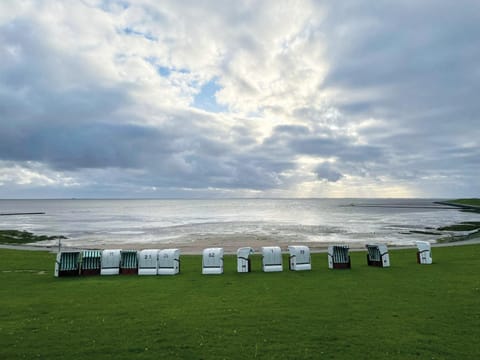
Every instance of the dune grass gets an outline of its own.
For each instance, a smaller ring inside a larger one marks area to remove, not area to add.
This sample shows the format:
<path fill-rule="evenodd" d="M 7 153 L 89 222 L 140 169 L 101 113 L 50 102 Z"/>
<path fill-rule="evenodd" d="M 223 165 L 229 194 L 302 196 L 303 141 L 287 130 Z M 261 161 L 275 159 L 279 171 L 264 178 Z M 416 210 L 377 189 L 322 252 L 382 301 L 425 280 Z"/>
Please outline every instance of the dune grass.
<path fill-rule="evenodd" d="M 0 359 L 134 359 L 420 359 L 451 359 L 480 358 L 480 316 L 480 245 L 433 249 L 434 264 L 429 266 L 416 265 L 415 249 L 391 251 L 392 268 L 385 269 L 366 267 L 365 252 L 352 253 L 352 270 L 328 270 L 326 254 L 313 254 L 313 271 L 306 272 L 261 273 L 258 254 L 253 261 L 253 273 L 236 274 L 234 256 L 225 256 L 225 274 L 214 276 L 200 275 L 200 256 L 182 256 L 182 274 L 172 277 L 147 277 L 129 276 L 62 278 L 53 278 L 54 254 L 0 249 Z"/>

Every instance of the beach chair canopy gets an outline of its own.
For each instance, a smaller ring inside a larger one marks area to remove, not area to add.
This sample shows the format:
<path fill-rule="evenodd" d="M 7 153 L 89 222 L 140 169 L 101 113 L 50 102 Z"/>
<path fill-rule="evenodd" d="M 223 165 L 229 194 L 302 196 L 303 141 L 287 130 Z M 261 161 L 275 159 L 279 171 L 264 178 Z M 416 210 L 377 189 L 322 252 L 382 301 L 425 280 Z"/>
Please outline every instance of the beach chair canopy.
<path fill-rule="evenodd" d="M 311 270 L 311 260 L 310 251 L 309 247 L 300 245 L 294 246 L 288 246 L 289 254 L 290 254 L 289 259 L 289 266 L 290 270 L 298 271 L 303 270 Z"/>
<path fill-rule="evenodd" d="M 250 247 L 242 247 L 237 250 L 237 272 L 243 273 L 246 272 L 250 272 L 251 270 L 251 262 L 250 255 L 254 253 L 254 249 Z"/>
<path fill-rule="evenodd" d="M 417 253 L 417 262 L 420 264 L 432 264 L 431 245 L 429 242 L 425 241 L 416 241 L 416 245 L 418 250 Z"/>
<path fill-rule="evenodd" d="M 55 265 L 55 271 L 54 275 L 57 277 L 64 276 L 75 276 L 79 274 L 80 252 L 78 251 L 69 251 L 65 252 L 61 252 L 57 253 Z"/>
<path fill-rule="evenodd" d="M 367 262 L 369 266 L 387 267 L 391 266 L 390 265 L 388 250 L 387 246 L 383 244 L 366 244 L 367 252 Z"/>
<path fill-rule="evenodd" d="M 125 275 L 134 274 L 138 274 L 138 254 L 136 250 L 121 250 L 120 273 L 121 274 Z"/>
<path fill-rule="evenodd" d="M 138 255 L 136 250 L 121 250 L 121 260 L 120 267 L 123 269 L 137 269 L 138 267 Z"/>
<path fill-rule="evenodd" d="M 87 270 L 93 270 L 97 269 L 100 270 L 101 264 L 101 251 L 99 250 L 86 250 L 82 251 L 82 269 Z"/>
<path fill-rule="evenodd" d="M 120 271 L 121 253 L 121 249 L 107 249 L 102 251 L 101 260 L 101 275 L 118 275 Z"/>
<path fill-rule="evenodd" d="M 346 245 L 332 245 L 328 247 L 328 258 L 329 268 L 350 268 L 350 264 L 349 247 Z"/>
<path fill-rule="evenodd" d="M 158 275 L 173 275 L 179 273 L 180 269 L 180 249 L 165 249 L 159 251 L 158 256 Z"/>
<path fill-rule="evenodd" d="M 261 248 L 262 252 L 262 267 L 264 272 L 274 272 L 283 271 L 283 264 L 282 257 L 281 248 L 277 246 L 270 246 Z"/>
<path fill-rule="evenodd" d="M 138 254 L 138 275 L 157 275 L 158 259 L 158 255 L 159 249 L 143 249 Z"/>
<path fill-rule="evenodd" d="M 203 250 L 202 269 L 202 274 L 223 274 L 223 256 L 224 252 L 223 248 L 207 248 Z"/>

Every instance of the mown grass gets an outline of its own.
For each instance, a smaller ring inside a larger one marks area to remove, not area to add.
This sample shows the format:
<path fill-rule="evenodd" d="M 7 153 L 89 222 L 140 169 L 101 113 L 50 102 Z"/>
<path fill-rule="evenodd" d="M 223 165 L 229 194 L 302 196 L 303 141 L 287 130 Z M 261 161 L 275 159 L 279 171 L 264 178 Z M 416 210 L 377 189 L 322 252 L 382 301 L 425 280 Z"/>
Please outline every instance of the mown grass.
<path fill-rule="evenodd" d="M 225 274 L 217 276 L 200 275 L 200 256 L 182 256 L 182 273 L 174 277 L 142 277 L 134 276 L 53 278 L 54 254 L 0 249 L 0 359 L 7 359 L 162 359 L 451 359 L 480 358 L 480 316 L 480 245 L 433 249 L 434 264 L 430 266 L 416 265 L 415 250 L 390 251 L 392 268 L 384 269 L 366 267 L 365 252 L 352 253 L 352 270 L 328 270 L 326 254 L 313 254 L 313 271 L 307 272 L 260 273 L 260 257 L 254 257 L 252 274 L 236 274 L 234 256 L 225 256 Z"/>

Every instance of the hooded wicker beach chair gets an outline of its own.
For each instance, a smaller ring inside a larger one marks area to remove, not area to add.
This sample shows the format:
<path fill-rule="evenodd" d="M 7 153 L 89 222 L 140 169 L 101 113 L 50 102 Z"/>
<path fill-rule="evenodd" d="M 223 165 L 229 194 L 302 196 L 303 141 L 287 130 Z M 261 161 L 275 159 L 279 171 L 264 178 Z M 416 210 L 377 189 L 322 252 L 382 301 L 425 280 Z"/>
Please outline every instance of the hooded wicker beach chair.
<path fill-rule="evenodd" d="M 289 269 L 293 271 L 311 270 L 311 260 L 310 251 L 309 247 L 305 246 L 301 246 L 297 245 L 298 246 L 288 246 L 289 254 L 290 254 L 289 259 Z"/>
<path fill-rule="evenodd" d="M 386 245 L 380 244 L 366 244 L 367 254 L 367 262 L 368 266 L 383 267 L 390 267 L 390 263 L 388 249 Z"/>
<path fill-rule="evenodd" d="M 430 243 L 426 241 L 416 241 L 416 245 L 418 250 L 417 253 L 417 263 L 422 264 L 432 264 L 432 260 L 431 247 Z"/>
<path fill-rule="evenodd" d="M 254 249 L 250 247 L 242 247 L 237 250 L 237 272 L 242 273 L 252 272 L 251 271 L 251 262 L 250 255 L 254 253 Z"/>
<path fill-rule="evenodd" d="M 159 251 L 158 256 L 158 268 L 157 275 L 177 275 L 180 271 L 180 249 L 165 249 Z"/>
<path fill-rule="evenodd" d="M 328 265 L 330 269 L 351 269 L 351 263 L 349 253 L 349 247 L 346 245 L 333 245 L 328 247 Z"/>
<path fill-rule="evenodd" d="M 281 248 L 277 246 L 271 246 L 267 247 L 261 247 L 262 253 L 262 270 L 265 272 L 279 272 L 283 271 L 283 261 L 282 257 Z"/>
<path fill-rule="evenodd" d="M 80 251 L 66 251 L 57 253 L 55 265 L 55 270 L 54 274 L 56 277 L 75 276 L 79 276 L 80 266 Z"/>
<path fill-rule="evenodd" d="M 120 273 L 122 275 L 127 275 L 138 274 L 138 254 L 136 250 L 121 250 Z"/>
<path fill-rule="evenodd" d="M 101 271 L 101 258 L 102 254 L 101 250 L 83 250 L 81 253 L 81 267 L 80 271 L 81 275 L 87 276 L 92 275 L 99 275 Z"/>
<path fill-rule="evenodd" d="M 223 274 L 223 260 L 224 248 L 207 248 L 203 250 L 202 263 L 202 273 L 207 275 L 212 274 Z"/>

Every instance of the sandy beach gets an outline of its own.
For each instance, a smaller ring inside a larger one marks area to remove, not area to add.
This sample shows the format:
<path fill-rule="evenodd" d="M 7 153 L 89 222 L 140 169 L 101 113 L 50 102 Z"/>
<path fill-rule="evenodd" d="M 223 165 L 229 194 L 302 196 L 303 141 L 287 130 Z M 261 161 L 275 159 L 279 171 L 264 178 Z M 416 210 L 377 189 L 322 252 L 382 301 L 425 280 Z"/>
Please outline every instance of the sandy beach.
<path fill-rule="evenodd" d="M 180 249 L 182 254 L 201 254 L 203 249 L 211 247 L 223 247 L 225 254 L 235 254 L 239 247 L 249 246 L 254 248 L 258 252 L 262 246 L 280 246 L 286 253 L 288 245 L 305 245 L 309 247 L 312 253 L 319 253 L 326 252 L 329 245 L 336 244 L 340 242 L 291 242 L 279 240 L 260 238 L 252 236 L 236 236 L 226 236 L 208 237 L 189 242 L 183 242 L 167 243 L 163 242 L 133 243 L 124 242 L 120 243 L 98 243 L 94 245 L 86 247 L 74 247 L 62 245 L 61 249 L 64 251 L 68 250 L 85 249 L 131 249 L 135 250 L 150 249 L 159 249 L 176 248 Z M 18 250 L 58 252 L 58 244 L 49 243 L 47 244 L 41 242 L 21 245 L 0 245 L 0 249 L 13 249 Z M 477 238 L 468 240 L 442 243 L 432 243 L 432 247 L 442 247 L 467 245 L 480 243 L 480 238 Z M 364 251 L 366 242 L 364 241 L 345 244 L 349 245 L 351 251 Z M 397 245 L 393 244 L 387 246 L 393 250 L 398 249 L 413 248 L 415 245 Z"/>

